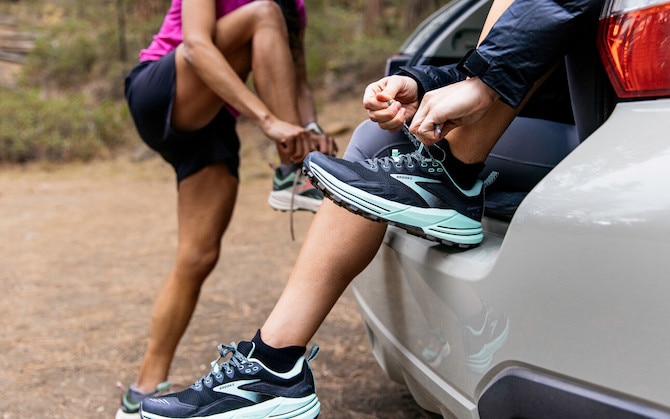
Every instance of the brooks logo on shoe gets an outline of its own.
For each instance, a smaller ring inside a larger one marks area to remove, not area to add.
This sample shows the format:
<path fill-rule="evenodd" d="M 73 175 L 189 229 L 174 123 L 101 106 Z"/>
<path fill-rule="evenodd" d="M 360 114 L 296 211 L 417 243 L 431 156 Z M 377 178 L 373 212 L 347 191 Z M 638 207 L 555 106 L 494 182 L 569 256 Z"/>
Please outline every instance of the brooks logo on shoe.
<path fill-rule="evenodd" d="M 250 380 L 242 380 L 229 383 L 218 386 L 212 390 L 219 393 L 227 394 L 239 397 L 250 401 L 254 403 L 257 403 L 261 401 L 262 395 L 257 392 L 245 390 L 240 388 L 240 387 L 260 381 L 259 379 L 254 379 Z"/>
<path fill-rule="evenodd" d="M 438 207 L 441 201 L 438 197 L 428 191 L 419 184 L 419 182 L 424 183 L 432 183 L 437 184 L 441 183 L 440 181 L 416 176 L 391 174 L 390 176 L 402 183 L 415 192 L 431 207 Z"/>

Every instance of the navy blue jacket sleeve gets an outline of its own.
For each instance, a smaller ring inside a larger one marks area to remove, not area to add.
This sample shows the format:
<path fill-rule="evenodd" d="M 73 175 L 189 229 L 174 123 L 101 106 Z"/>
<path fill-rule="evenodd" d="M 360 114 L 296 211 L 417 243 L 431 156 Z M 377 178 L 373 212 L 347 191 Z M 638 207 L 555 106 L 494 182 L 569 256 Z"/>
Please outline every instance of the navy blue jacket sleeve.
<path fill-rule="evenodd" d="M 466 76 L 456 68 L 456 63 L 439 67 L 426 65 L 407 67 L 401 67 L 397 74 L 411 77 L 417 82 L 419 90 L 418 96 L 420 102 L 426 92 L 460 81 L 465 80 Z"/>
<path fill-rule="evenodd" d="M 400 73 L 414 78 L 419 83 L 420 99 L 426 91 L 442 87 L 468 76 L 477 76 L 500 95 L 502 101 L 515 108 L 519 106 L 534 84 L 574 47 L 585 40 L 589 42 L 594 41 L 590 36 L 597 22 L 604 0 L 515 0 L 494 25 L 489 33 L 476 50 L 472 51 L 459 65 L 460 73 L 453 65 L 442 67 L 419 66 L 401 69 Z"/>
<path fill-rule="evenodd" d="M 477 76 L 501 96 L 501 100 L 514 108 L 518 107 L 534 84 L 555 65 L 558 61 L 581 42 L 595 42 L 590 36 L 598 22 L 598 17 L 603 5 L 603 0 L 515 0 L 494 25 L 489 33 L 475 51 L 488 64 L 488 68 Z"/>

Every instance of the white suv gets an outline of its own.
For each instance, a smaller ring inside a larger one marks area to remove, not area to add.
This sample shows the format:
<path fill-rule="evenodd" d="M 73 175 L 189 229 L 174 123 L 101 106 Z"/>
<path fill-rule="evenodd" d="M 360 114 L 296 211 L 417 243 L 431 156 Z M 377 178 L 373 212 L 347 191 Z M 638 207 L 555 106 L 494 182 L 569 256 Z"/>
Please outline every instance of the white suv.
<path fill-rule="evenodd" d="M 368 331 L 374 356 L 391 379 L 406 384 L 421 407 L 448 417 L 670 417 L 670 331 L 665 329 L 670 316 L 670 2 L 657 0 L 609 0 L 605 6 L 599 27 L 598 53 L 576 55 L 567 60 L 566 70 L 558 69 L 553 79 L 513 124 L 487 160 L 487 169 L 501 172 L 498 180 L 487 193 L 483 245 L 469 250 L 449 248 L 390 227 L 374 262 L 354 281 L 354 291 Z M 443 64 L 457 61 L 474 45 L 491 2 L 487 0 L 453 0 L 426 20 L 404 44 L 399 55 L 390 59 L 387 72 L 392 72 L 401 64 Z"/>

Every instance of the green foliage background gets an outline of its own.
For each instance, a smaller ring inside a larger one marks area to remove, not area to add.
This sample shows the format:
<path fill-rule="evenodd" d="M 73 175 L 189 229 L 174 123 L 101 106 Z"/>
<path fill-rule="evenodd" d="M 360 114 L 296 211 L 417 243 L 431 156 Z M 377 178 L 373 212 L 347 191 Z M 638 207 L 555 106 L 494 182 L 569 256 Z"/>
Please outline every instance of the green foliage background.
<path fill-rule="evenodd" d="M 138 51 L 146 46 L 160 25 L 170 0 L 151 1 L 155 10 L 140 7 L 143 3 L 130 0 L 22 0 L 9 2 L 0 0 L 0 13 L 14 18 L 20 25 L 20 30 L 36 34 L 35 47 L 27 58 L 15 87 L 0 87 L 0 163 L 20 163 L 34 161 L 70 161 L 109 157 L 127 150 L 129 145 L 139 143 L 122 95 L 124 75 L 133 67 Z M 402 1 L 386 1 L 384 19 L 374 28 L 364 21 L 365 0 L 306 0 L 309 24 L 306 36 L 307 61 L 310 83 L 315 90 L 329 89 L 335 97 L 342 94 L 351 94 L 353 86 L 359 94 L 364 85 L 382 75 L 386 58 L 395 52 L 410 31 L 401 29 Z"/>

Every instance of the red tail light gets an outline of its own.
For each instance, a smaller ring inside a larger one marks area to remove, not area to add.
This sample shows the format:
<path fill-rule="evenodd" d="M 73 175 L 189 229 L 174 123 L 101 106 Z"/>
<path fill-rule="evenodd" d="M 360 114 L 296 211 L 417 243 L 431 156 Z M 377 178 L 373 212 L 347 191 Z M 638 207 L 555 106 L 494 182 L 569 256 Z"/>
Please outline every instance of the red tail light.
<path fill-rule="evenodd" d="M 670 96 L 670 2 L 658 0 L 609 0 L 604 8 L 600 21 L 600 53 L 611 81 L 618 96 L 622 98 L 663 97 Z"/>

